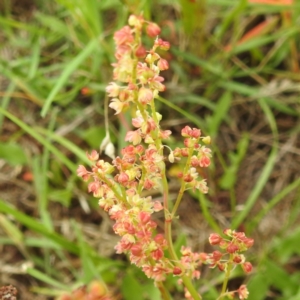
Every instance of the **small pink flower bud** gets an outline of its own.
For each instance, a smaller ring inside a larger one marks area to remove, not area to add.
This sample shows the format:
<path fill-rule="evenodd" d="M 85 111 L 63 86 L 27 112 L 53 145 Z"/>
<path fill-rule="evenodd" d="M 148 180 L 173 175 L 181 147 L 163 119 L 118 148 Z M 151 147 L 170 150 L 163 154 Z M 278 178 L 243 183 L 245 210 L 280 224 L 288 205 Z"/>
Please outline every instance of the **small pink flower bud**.
<path fill-rule="evenodd" d="M 209 239 L 209 243 L 212 245 L 217 245 L 223 240 L 221 236 L 215 233 L 211 234 L 210 233 Z"/>
<path fill-rule="evenodd" d="M 200 167 L 208 167 L 210 164 L 210 158 L 206 156 L 202 156 L 199 160 L 199 163 Z"/>
<path fill-rule="evenodd" d="M 126 141 L 132 142 L 134 146 L 135 145 L 140 144 L 142 139 L 140 133 L 140 131 L 138 130 L 134 131 L 129 131 L 126 133 L 125 140 Z"/>
<path fill-rule="evenodd" d="M 192 182 L 194 179 L 192 175 L 190 174 L 186 174 L 183 178 L 184 181 L 187 182 Z"/>
<path fill-rule="evenodd" d="M 192 156 L 191 161 L 191 166 L 194 167 L 198 167 L 199 165 L 199 161 L 197 157 L 196 156 Z"/>
<path fill-rule="evenodd" d="M 153 23 L 149 23 L 149 24 L 146 29 L 147 35 L 150 37 L 155 37 L 160 34 L 161 30 L 159 26 L 157 24 Z"/>
<path fill-rule="evenodd" d="M 220 260 L 222 258 L 223 254 L 219 251 L 213 251 L 212 253 L 212 257 L 215 262 Z"/>
<path fill-rule="evenodd" d="M 137 154 L 142 154 L 144 151 L 144 147 L 141 145 L 137 145 L 135 149 Z"/>
<path fill-rule="evenodd" d="M 254 239 L 249 238 L 245 238 L 243 241 L 244 244 L 248 249 L 252 247 L 254 243 Z"/>
<path fill-rule="evenodd" d="M 144 183 L 143 186 L 145 189 L 149 190 L 153 188 L 155 184 L 154 181 L 151 180 L 147 178 Z"/>
<path fill-rule="evenodd" d="M 144 87 L 140 88 L 138 95 L 138 101 L 143 104 L 147 104 L 150 103 L 153 99 L 153 94 L 151 90 L 147 88 L 142 88 Z"/>
<path fill-rule="evenodd" d="M 233 260 L 236 264 L 240 264 L 243 260 L 243 256 L 239 255 L 235 255 L 233 259 Z"/>
<path fill-rule="evenodd" d="M 150 221 L 151 217 L 149 213 L 143 211 L 139 213 L 139 218 L 142 224 L 146 224 Z"/>
<path fill-rule="evenodd" d="M 117 181 L 122 184 L 127 184 L 129 180 L 129 177 L 126 173 L 122 172 L 124 173 L 120 173 L 117 177 Z"/>
<path fill-rule="evenodd" d="M 238 251 L 239 249 L 240 248 L 236 245 L 232 243 L 231 243 L 227 246 L 226 251 L 229 253 L 234 253 Z"/>
<path fill-rule="evenodd" d="M 241 300 L 247 299 L 249 294 L 249 292 L 246 286 L 247 285 L 241 285 L 237 292 L 238 292 L 239 298 Z"/>
<path fill-rule="evenodd" d="M 158 67 L 161 71 L 166 70 L 169 68 L 169 64 L 168 64 L 167 60 L 163 59 L 160 59 L 157 64 Z"/>
<path fill-rule="evenodd" d="M 99 154 L 96 150 L 92 150 L 91 154 L 87 153 L 86 154 L 89 160 L 92 161 L 97 161 L 99 158 Z"/>
<path fill-rule="evenodd" d="M 107 92 L 109 97 L 117 97 L 119 95 L 120 87 L 114 82 L 110 82 L 106 88 L 106 92 Z"/>
<path fill-rule="evenodd" d="M 86 169 L 83 165 L 79 165 L 77 169 L 77 174 L 78 176 L 83 178 L 83 177 L 87 175 L 88 173 Z"/>
<path fill-rule="evenodd" d="M 140 116 L 137 117 L 132 119 L 132 125 L 136 128 L 140 128 L 142 125 L 144 121 L 142 117 Z"/>
<path fill-rule="evenodd" d="M 190 137 L 190 134 L 192 131 L 191 127 L 187 126 L 185 126 L 181 131 L 181 135 L 184 137 Z"/>
<path fill-rule="evenodd" d="M 115 110 L 117 112 L 114 114 L 119 114 L 121 111 L 122 113 L 122 111 L 124 107 L 124 103 L 119 100 L 120 99 L 114 98 L 111 100 L 111 104 L 110 102 L 109 107 Z"/>
<path fill-rule="evenodd" d="M 135 54 L 138 58 L 143 58 L 145 57 L 147 53 L 145 47 L 141 45 L 140 45 L 136 51 Z"/>
<path fill-rule="evenodd" d="M 97 193 L 97 192 L 100 187 L 100 183 L 97 181 L 92 181 L 94 182 L 90 182 L 88 186 L 88 192 L 90 192 Z"/>
<path fill-rule="evenodd" d="M 153 251 L 152 252 L 151 254 L 154 259 L 156 260 L 160 260 L 163 256 L 164 255 L 163 251 L 159 248 Z"/>
<path fill-rule="evenodd" d="M 177 176 L 178 178 L 182 178 L 183 176 L 183 172 L 179 171 L 181 172 L 178 172 Z"/>
<path fill-rule="evenodd" d="M 155 242 L 160 245 L 164 245 L 166 242 L 165 238 L 164 238 L 163 234 L 157 234 L 154 239 Z"/>
<path fill-rule="evenodd" d="M 251 272 L 253 268 L 251 263 L 249 262 L 244 262 L 246 263 L 242 264 L 242 267 L 245 273 L 250 273 Z"/>
<path fill-rule="evenodd" d="M 207 263 L 211 263 L 211 259 L 209 255 L 209 254 L 202 252 L 200 253 L 199 254 L 199 258 L 202 262 Z"/>
<path fill-rule="evenodd" d="M 132 246 L 130 250 L 132 254 L 132 255 L 137 256 L 142 256 L 143 252 L 142 246 L 140 244 L 136 244 Z"/>
<path fill-rule="evenodd" d="M 217 265 L 220 271 L 224 271 L 226 269 L 226 265 L 222 263 L 218 263 Z"/>
<path fill-rule="evenodd" d="M 159 133 L 159 137 L 163 139 L 168 139 L 172 133 L 170 130 L 161 130 Z"/>
<path fill-rule="evenodd" d="M 204 179 L 200 181 L 197 181 L 196 186 L 195 184 L 195 188 L 199 190 L 200 191 L 205 194 L 208 193 L 207 181 L 206 183 L 205 179 Z M 222 243 L 222 242 L 223 241 L 219 242 Z"/>
<path fill-rule="evenodd" d="M 189 153 L 188 149 L 187 148 L 183 148 L 182 150 L 181 148 L 181 155 L 184 157 L 188 157 Z"/>
<path fill-rule="evenodd" d="M 164 41 L 161 39 L 157 39 L 155 42 L 155 46 L 158 46 L 161 50 L 165 50 L 166 51 L 170 49 L 170 43 L 166 41 Z"/>
<path fill-rule="evenodd" d="M 132 234 L 136 233 L 135 232 L 135 229 L 133 225 L 134 224 L 132 224 L 128 222 L 124 222 L 123 224 L 124 228 L 125 229 L 127 233 Z"/>
<path fill-rule="evenodd" d="M 201 133 L 200 129 L 194 128 L 192 130 L 191 137 L 196 138 L 196 139 L 200 137 L 201 135 Z"/>
<path fill-rule="evenodd" d="M 114 37 L 115 42 L 117 45 L 121 45 L 129 43 L 132 43 L 134 40 L 134 38 L 131 32 L 131 30 L 129 26 L 126 26 L 120 29 L 120 30 L 115 32 Z"/>
<path fill-rule="evenodd" d="M 163 210 L 163 206 L 162 206 L 161 202 L 157 201 L 155 201 L 153 207 L 154 211 L 157 212 Z"/>
<path fill-rule="evenodd" d="M 181 274 L 182 272 L 181 268 L 180 268 L 176 266 L 177 267 L 174 267 L 173 271 L 173 275 L 175 275 L 176 276 Z"/>

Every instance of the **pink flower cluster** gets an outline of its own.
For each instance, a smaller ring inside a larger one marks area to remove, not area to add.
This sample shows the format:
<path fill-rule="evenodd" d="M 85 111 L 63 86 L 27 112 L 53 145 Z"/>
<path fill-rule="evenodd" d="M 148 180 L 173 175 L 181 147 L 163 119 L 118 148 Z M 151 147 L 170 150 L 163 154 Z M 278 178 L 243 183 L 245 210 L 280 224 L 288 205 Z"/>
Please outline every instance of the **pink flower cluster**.
<path fill-rule="evenodd" d="M 150 147 L 146 150 L 140 145 L 136 146 L 130 145 L 122 150 L 123 157 L 116 157 L 111 164 L 102 160 L 98 160 L 98 155 L 94 151 L 88 156 L 91 160 L 95 160 L 92 172 L 87 171 L 84 166 L 79 166 L 77 174 L 85 180 L 94 179 L 89 184 L 88 189 L 94 196 L 99 198 L 99 206 L 109 213 L 111 219 L 115 221 L 113 228 L 115 233 L 119 235 L 121 239 L 115 248 L 118 253 L 129 253 L 131 262 L 142 268 L 146 275 L 157 281 L 164 280 L 167 273 L 173 273 L 173 266 L 164 255 L 164 251 L 167 245 L 166 241 L 162 234 L 156 234 L 157 223 L 152 220 L 151 215 L 163 209 L 162 204 L 158 201 L 152 201 L 152 197 L 142 197 L 140 192 L 145 189 L 154 188 L 157 184 L 157 179 L 160 175 L 160 170 L 157 164 L 163 159 L 157 153 L 156 148 Z M 116 173 L 114 177 L 110 175 Z"/>
<path fill-rule="evenodd" d="M 181 132 L 181 136 L 185 137 L 184 144 L 185 147 L 181 148 L 175 148 L 168 157 L 170 162 L 178 161 L 184 157 L 188 158 L 187 169 L 183 172 L 178 172 L 178 177 L 182 179 L 185 183 L 185 190 L 191 188 L 200 190 L 203 193 L 208 193 L 208 188 L 206 182 L 203 178 L 199 180 L 199 174 L 197 170 L 198 167 L 204 168 L 210 165 L 211 150 L 205 146 L 200 144 L 200 139 L 206 144 L 210 144 L 210 137 L 201 137 L 201 133 L 200 129 L 194 128 L 193 129 L 186 125 Z"/>
<path fill-rule="evenodd" d="M 115 248 L 118 253 L 125 253 L 129 255 L 130 261 L 142 269 L 147 276 L 158 282 L 164 281 L 169 273 L 184 279 L 200 278 L 199 268 L 203 262 L 213 267 L 218 266 L 221 271 L 225 270 L 228 263 L 224 258 L 226 254 L 232 255 L 230 264 L 241 264 L 247 273 L 252 267 L 240 253 L 252 246 L 253 242 L 241 233 L 225 231 L 226 239 L 214 233 L 210 238 L 211 245 L 219 245 L 226 253 L 215 251 L 211 254 L 201 253 L 193 253 L 188 247 L 182 247 L 179 260 L 174 252 L 170 233 L 167 240 L 163 234 L 157 232 L 157 223 L 152 219 L 152 214 L 163 210 L 165 215 L 165 230 L 170 232 L 170 225 L 185 191 L 189 189 L 196 189 L 204 193 L 208 192 L 206 181 L 202 179 L 198 172 L 200 168 L 207 168 L 210 164 L 211 150 L 204 145 L 210 144 L 210 137 L 202 136 L 200 129 L 185 126 L 180 133 L 184 138 L 183 147 L 172 150 L 161 142 L 171 136 L 171 131 L 160 129 L 160 122 L 163 116 L 155 110 L 155 100 L 160 92 L 166 90 L 163 84 L 164 78 L 159 75 L 161 71 L 168 69 L 168 62 L 158 54 L 156 50 L 168 50 L 170 46 L 168 42 L 156 38 L 150 51 L 145 50 L 141 37 L 144 28 L 148 36 L 155 37 L 161 32 L 157 24 L 145 21 L 141 16 L 129 16 L 129 25 L 124 27 L 115 33 L 116 55 L 117 62 L 113 64 L 114 69 L 113 74 L 114 82 L 109 83 L 106 90 L 111 100 L 109 106 L 118 114 L 122 112 L 131 104 L 135 109 L 135 116 L 132 120 L 132 125 L 135 129 L 127 132 L 125 138 L 130 144 L 121 150 L 121 154 L 113 159 L 111 163 L 100 159 L 99 153 L 94 150 L 86 156 L 93 162 L 91 172 L 81 165 L 77 168 L 77 174 L 85 181 L 91 181 L 88 186 L 88 191 L 93 193 L 94 197 L 99 198 L 99 206 L 104 209 L 115 222 L 113 226 L 114 232 L 121 237 Z M 185 159 L 185 168 L 178 175 L 182 184 L 175 204 L 176 210 L 169 213 L 167 193 L 164 192 L 164 203 L 152 200 L 151 196 L 143 196 L 146 190 L 166 188 L 167 183 L 165 165 L 164 149 L 169 149 L 168 161 L 172 163 Z M 172 260 L 165 255 L 166 250 L 170 251 Z M 185 294 L 188 299 L 189 290 Z"/>
<path fill-rule="evenodd" d="M 217 266 L 221 271 L 225 271 L 228 267 L 228 263 L 231 264 L 231 268 L 233 266 L 241 265 L 243 269 L 246 273 L 250 273 L 252 270 L 252 266 L 250 262 L 246 262 L 243 254 L 241 253 L 246 251 L 253 246 L 254 240 L 246 237 L 244 232 L 237 232 L 230 229 L 225 229 L 224 233 L 226 237 L 224 238 L 219 235 L 215 233 L 211 234 L 209 238 L 210 245 L 218 245 L 222 252 L 218 251 L 214 251 L 212 254 L 208 255 L 204 262 L 209 264 L 213 268 Z M 230 259 L 226 258 L 229 254 Z"/>

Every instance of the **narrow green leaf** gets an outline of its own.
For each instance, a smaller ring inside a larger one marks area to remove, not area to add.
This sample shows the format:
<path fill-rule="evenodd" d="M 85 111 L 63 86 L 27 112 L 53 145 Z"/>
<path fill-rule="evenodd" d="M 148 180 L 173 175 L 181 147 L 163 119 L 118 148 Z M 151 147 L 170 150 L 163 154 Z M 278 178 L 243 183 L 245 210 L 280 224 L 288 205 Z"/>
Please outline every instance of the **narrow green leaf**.
<path fill-rule="evenodd" d="M 231 92 L 227 91 L 221 96 L 221 97 L 218 102 L 213 114 L 209 119 L 209 123 L 207 127 L 208 127 L 209 133 L 213 138 L 215 137 L 219 130 L 219 128 L 223 120 L 226 119 L 232 100 L 232 96 Z"/>
<path fill-rule="evenodd" d="M 274 138 L 271 151 L 266 163 L 261 173 L 246 202 L 242 211 L 240 211 L 237 215 L 232 221 L 232 228 L 237 228 L 249 214 L 252 208 L 256 202 L 260 193 L 263 189 L 273 169 L 275 164 L 278 151 L 278 134 L 275 119 L 270 109 L 264 100 L 265 99 L 259 99 L 259 103 L 264 112 L 266 117 L 268 120 L 273 133 Z"/>
<path fill-rule="evenodd" d="M 247 287 L 249 291 L 249 295 L 247 299 L 248 300 L 264 300 L 269 289 L 270 281 L 266 275 L 266 274 L 258 272 L 259 273 L 252 276 L 248 284 L 247 283 Z"/>
<path fill-rule="evenodd" d="M 45 273 L 33 268 L 28 268 L 26 271 L 28 272 L 26 273 L 37 279 L 52 286 L 62 290 L 70 290 L 70 289 L 69 285 L 62 284 L 62 283 L 52 278 L 45 274 Z"/>
<path fill-rule="evenodd" d="M 138 282 L 135 277 L 130 274 L 126 274 L 122 281 L 121 289 L 124 300 L 143 300 L 144 298 L 144 289 Z"/>
<path fill-rule="evenodd" d="M 79 250 L 78 246 L 74 243 L 69 241 L 64 237 L 54 232 L 49 231 L 42 223 L 37 221 L 31 217 L 30 217 L 9 205 L 5 203 L 5 201 L 0 199 L 0 212 L 11 215 L 19 222 L 30 229 L 50 239 L 54 242 L 58 244 L 63 249 L 75 254 L 79 254 Z"/>
<path fill-rule="evenodd" d="M 4 144 L 0 144 L 0 158 L 1 158 L 7 161 L 9 164 L 14 165 L 23 165 L 27 163 L 27 159 L 23 149 L 21 146 L 15 143 L 2 143 Z"/>
<path fill-rule="evenodd" d="M 39 38 L 36 38 L 35 42 L 34 42 L 32 51 L 32 55 L 30 59 L 31 61 L 28 74 L 28 79 L 33 79 L 36 75 L 38 67 L 41 54 L 41 49 L 40 42 Z"/>
<path fill-rule="evenodd" d="M 237 175 L 241 161 L 242 161 L 246 153 L 248 147 L 249 141 L 249 135 L 246 133 L 244 133 L 238 143 L 237 148 L 237 152 L 235 153 L 230 153 L 231 155 L 229 156 L 230 162 L 230 167 L 226 168 L 224 173 L 219 182 L 221 188 L 225 189 L 229 189 L 234 187 L 236 181 Z"/>
<path fill-rule="evenodd" d="M 62 88 L 67 82 L 69 77 L 88 56 L 99 46 L 99 42 L 98 39 L 95 39 L 90 41 L 88 45 L 83 49 L 83 51 L 78 54 L 74 60 L 69 63 L 67 67 L 66 67 L 48 96 L 42 109 L 41 116 L 44 117 L 47 113 L 51 105 L 51 104 L 55 97 Z"/>
<path fill-rule="evenodd" d="M 61 160 L 73 173 L 76 172 L 77 166 L 64 155 L 55 147 L 49 142 L 44 138 L 41 136 L 34 130 L 29 126 L 20 120 L 16 117 L 0 107 L 0 112 L 16 124 L 33 137 L 43 145 L 49 149 L 53 154 L 57 156 L 57 158 Z"/>
<path fill-rule="evenodd" d="M 226 73 L 222 68 L 221 64 L 217 65 L 202 59 L 190 53 L 186 52 L 184 52 L 174 47 L 171 48 L 171 49 L 177 57 L 180 57 L 186 61 L 201 67 L 207 71 L 222 78 L 226 77 Z"/>
<path fill-rule="evenodd" d="M 72 224 L 76 233 L 77 238 L 79 242 L 80 255 L 83 271 L 83 277 L 82 274 L 80 279 L 83 283 L 87 284 L 87 283 L 91 282 L 92 279 L 99 278 L 99 273 L 96 268 L 94 263 L 91 258 L 88 249 L 88 247 L 85 241 L 82 233 L 80 229 L 78 224 L 74 221 L 73 220 Z"/>
<path fill-rule="evenodd" d="M 36 130 L 46 136 L 52 138 L 50 139 L 60 144 L 77 156 L 80 160 L 86 164 L 91 165 L 91 161 L 89 161 L 87 157 L 85 152 L 76 145 L 69 140 L 62 136 L 56 134 L 56 133 L 37 126 Z M 99 131 L 99 135 L 100 135 L 99 139 L 99 143 L 96 145 L 99 147 L 101 139 L 101 135 L 102 131 L 100 127 Z"/>
<path fill-rule="evenodd" d="M 284 188 L 275 196 L 271 199 L 266 204 L 260 211 L 250 222 L 247 227 L 250 232 L 252 232 L 257 226 L 264 216 L 277 204 L 282 200 L 291 192 L 296 189 L 300 187 L 300 178 L 299 178 Z"/>

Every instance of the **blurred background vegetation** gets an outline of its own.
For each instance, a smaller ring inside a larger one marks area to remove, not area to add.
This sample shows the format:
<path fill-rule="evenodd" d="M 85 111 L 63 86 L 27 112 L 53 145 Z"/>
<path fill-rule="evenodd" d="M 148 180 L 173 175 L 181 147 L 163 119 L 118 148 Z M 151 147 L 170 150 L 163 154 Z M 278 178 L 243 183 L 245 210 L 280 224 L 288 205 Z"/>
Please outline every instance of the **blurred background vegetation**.
<path fill-rule="evenodd" d="M 289 0 L 156 0 L 151 1 L 123 0 L 0 0 L 0 235 L 0 286 L 10 284 L 17 287 L 21 299 L 52 299 L 63 291 L 70 291 L 96 280 L 111 291 L 115 298 L 129 300 L 160 299 L 159 292 L 143 274 L 127 262 L 126 257 L 114 254 L 114 246 L 118 239 L 112 232 L 110 219 L 97 207 L 97 200 L 86 193 L 86 184 L 76 177 L 77 164 L 88 164 L 85 152 L 98 148 L 104 136 L 104 109 L 105 87 L 112 77 L 111 65 L 114 61 L 113 32 L 125 24 L 130 13 L 143 13 L 144 17 L 157 23 L 162 27 L 161 37 L 171 43 L 172 47 L 165 57 L 170 63 L 170 70 L 165 73 L 167 89 L 161 96 L 158 106 L 163 116 L 162 128 L 172 130 L 174 136 L 168 143 L 173 147 L 180 143 L 180 129 L 185 125 L 199 127 L 212 137 L 213 165 L 203 176 L 207 178 L 210 191 L 206 197 L 194 194 L 186 195 L 179 212 L 180 216 L 174 231 L 178 239 L 177 248 L 186 243 L 197 251 L 211 251 L 206 241 L 210 233 L 230 227 L 245 231 L 247 235 L 255 239 L 255 245 L 247 257 L 255 267 L 251 275 L 245 278 L 238 269 L 233 275 L 229 287 L 234 289 L 244 282 L 248 284 L 251 300 L 269 299 L 300 300 L 300 117 L 299 92 L 300 2 Z M 216 300 L 222 279 L 220 272 L 204 268 L 197 286 L 205 299 Z M 124 136 L 130 115 L 130 111 L 119 120 L 110 110 L 110 131 L 117 149 L 124 147 Z M 172 277 L 167 284 L 175 299 L 183 299 L 182 292 Z M 176 194 L 176 166 L 168 166 L 172 196 Z"/>

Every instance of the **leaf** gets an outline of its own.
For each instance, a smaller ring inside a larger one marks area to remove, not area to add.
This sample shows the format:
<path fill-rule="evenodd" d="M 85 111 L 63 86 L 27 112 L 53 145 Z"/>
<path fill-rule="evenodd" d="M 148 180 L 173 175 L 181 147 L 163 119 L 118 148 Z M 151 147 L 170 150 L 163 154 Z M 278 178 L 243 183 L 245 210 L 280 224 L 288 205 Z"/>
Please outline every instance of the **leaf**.
<path fill-rule="evenodd" d="M 71 289 L 67 286 L 69 285 L 65 285 L 58 281 L 52 278 L 45 274 L 45 273 L 33 268 L 28 268 L 26 271 L 28 272 L 26 273 L 34 277 L 40 281 L 44 282 L 57 288 L 64 290 L 69 290 Z"/>
<path fill-rule="evenodd" d="M 232 221 L 232 228 L 237 228 L 243 221 L 247 217 L 258 198 L 265 185 L 268 180 L 273 169 L 275 164 L 278 151 L 278 133 L 275 119 L 273 114 L 269 107 L 263 99 L 259 99 L 258 101 L 264 113 L 266 118 L 268 121 L 273 134 L 274 139 L 272 144 L 272 148 L 269 156 L 264 167 L 261 172 L 260 176 L 256 182 L 255 186 L 253 187 L 252 191 L 247 199 L 243 209 Z"/>
<path fill-rule="evenodd" d="M 130 274 L 126 274 L 122 282 L 121 289 L 123 297 L 126 300 L 142 300 L 144 299 L 143 295 L 144 293 L 144 289 L 135 278 Z"/>
<path fill-rule="evenodd" d="M 89 44 L 75 57 L 75 59 L 70 62 L 66 67 L 61 75 L 58 79 L 55 85 L 51 91 L 44 104 L 41 114 L 42 117 L 45 117 L 51 105 L 51 104 L 55 97 L 67 82 L 70 76 L 87 57 L 95 50 L 99 43 L 97 38 L 93 40 L 91 40 Z"/>
<path fill-rule="evenodd" d="M 213 114 L 209 119 L 209 123 L 208 126 L 209 130 L 209 134 L 213 137 L 215 137 L 223 120 L 228 116 L 228 111 L 230 107 L 232 100 L 232 96 L 231 92 L 227 91 L 226 91 L 219 100 Z"/>
<path fill-rule="evenodd" d="M 0 158 L 2 158 L 12 165 L 23 165 L 27 163 L 27 159 L 25 154 L 21 146 L 15 143 L 9 143 L 3 144 L 5 143 L 1 144 L 0 145 Z"/>
<path fill-rule="evenodd" d="M 80 229 L 78 224 L 74 221 L 73 220 L 72 224 L 77 237 L 79 246 L 81 263 L 82 263 L 83 273 L 83 274 L 80 279 L 83 283 L 87 284 L 87 283 L 91 282 L 91 280 L 95 278 L 99 278 L 99 274 L 96 268 L 94 263 L 91 258 L 90 253 L 88 250 L 88 246 L 84 240 L 84 238 L 81 230 Z"/>
<path fill-rule="evenodd" d="M 94 149 L 98 149 L 99 148 L 101 143 L 105 137 L 105 129 L 104 127 L 94 126 L 89 128 L 83 132 L 80 133 L 80 136 L 88 143 L 90 147 Z"/>
<path fill-rule="evenodd" d="M 60 151 L 55 147 L 46 139 L 44 138 L 29 126 L 13 115 L 2 108 L 0 106 L 0 113 L 1 113 L 12 121 L 33 137 L 43 145 L 51 152 L 57 156 L 68 168 L 74 172 L 76 172 L 76 170 L 77 166 L 70 160 Z"/>
<path fill-rule="evenodd" d="M 230 165 L 225 171 L 219 182 L 221 188 L 225 189 L 229 189 L 233 187 L 235 185 L 236 181 L 237 173 L 239 169 L 240 164 L 244 157 L 247 151 L 249 142 L 249 135 L 245 133 L 244 133 L 242 137 L 239 141 L 237 147 L 237 152 L 235 153 L 231 152 L 229 156 L 230 160 Z"/>
<path fill-rule="evenodd" d="M 266 274 L 259 273 L 257 274 L 256 274 L 252 277 L 247 285 L 247 287 L 249 291 L 249 295 L 247 299 L 248 300 L 261 300 L 265 299 L 265 297 L 268 291 L 270 283 L 268 278 L 266 275 Z"/>

